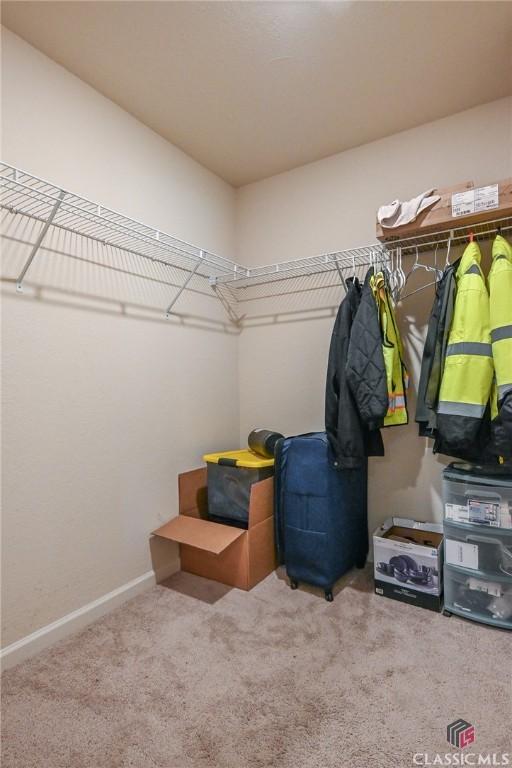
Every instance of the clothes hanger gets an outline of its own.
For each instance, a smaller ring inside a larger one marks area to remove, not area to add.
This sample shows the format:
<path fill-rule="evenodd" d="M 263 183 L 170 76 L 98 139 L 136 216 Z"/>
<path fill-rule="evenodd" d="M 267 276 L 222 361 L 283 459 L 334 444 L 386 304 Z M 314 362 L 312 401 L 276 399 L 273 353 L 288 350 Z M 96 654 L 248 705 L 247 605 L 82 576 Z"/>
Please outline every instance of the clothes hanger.
<path fill-rule="evenodd" d="M 436 243 L 435 249 L 434 252 L 434 268 L 436 276 L 436 281 L 438 282 L 442 279 L 443 275 L 443 270 L 437 266 L 437 255 L 439 244 L 440 243 Z"/>
<path fill-rule="evenodd" d="M 405 281 L 401 289 L 402 290 L 406 286 L 409 279 L 413 273 L 419 270 L 424 270 L 428 272 L 432 272 L 435 271 L 437 276 L 437 269 L 426 264 L 421 263 L 419 260 L 419 247 L 417 246 L 415 247 L 416 253 L 415 260 L 411 269 L 405 277 Z M 437 250 L 437 244 L 436 246 L 436 252 Z"/>
<path fill-rule="evenodd" d="M 392 254 L 391 266 L 391 270 L 389 278 L 388 288 L 393 300 L 398 286 L 398 253 L 397 249 L 393 249 Z"/>
<path fill-rule="evenodd" d="M 400 247 L 400 271 L 402 283 L 401 288 L 405 287 L 405 282 L 407 277 L 405 272 L 403 268 L 402 257 L 402 250 Z"/>
<path fill-rule="evenodd" d="M 419 247 L 416 245 L 416 254 L 414 263 L 410 272 L 406 275 L 404 283 L 400 290 L 399 295 L 407 283 L 411 275 L 416 271 L 422 269 L 428 272 L 435 274 L 435 280 L 428 283 L 410 292 L 404 296 L 398 296 L 398 301 L 400 301 L 438 283 L 444 273 L 437 265 L 437 254 L 440 243 L 436 243 L 434 251 L 434 266 L 424 264 L 419 261 Z"/>
<path fill-rule="evenodd" d="M 393 299 L 395 303 L 397 303 L 402 287 L 402 276 L 403 272 L 402 267 L 402 252 L 401 247 L 397 247 L 396 252 L 395 266 L 394 277 L 394 282 Z"/>
<path fill-rule="evenodd" d="M 396 303 L 400 303 L 411 296 L 416 294 L 432 286 L 436 286 L 438 282 L 438 280 L 434 280 L 414 290 L 399 298 L 399 302 Z"/>
<path fill-rule="evenodd" d="M 393 283 L 391 293 L 393 300 L 396 304 L 398 294 L 400 289 L 400 283 L 401 281 L 399 265 L 399 247 L 395 251 L 395 256 L 393 274 Z"/>
<path fill-rule="evenodd" d="M 402 249 L 400 246 L 397 250 L 398 260 L 398 284 L 396 292 L 394 298 L 395 303 L 399 302 L 401 292 L 405 286 L 407 280 L 407 276 L 403 268 L 402 261 Z"/>
<path fill-rule="evenodd" d="M 443 271 L 437 267 L 437 254 L 439 243 L 437 243 L 434 252 L 434 267 L 430 267 L 426 265 L 421 265 L 428 271 L 435 272 L 436 276 L 436 279 L 412 291 L 400 298 L 400 302 L 432 286 L 436 286 L 443 275 Z M 450 265 L 449 259 L 451 244 L 451 240 L 453 236 L 453 231 L 451 231 L 448 241 L 445 268 Z"/>
<path fill-rule="evenodd" d="M 450 235 L 448 239 L 447 250 L 445 265 L 445 270 L 450 264 L 449 258 L 450 254 L 451 246 L 452 239 L 454 235 L 454 231 L 452 230 L 451 229 L 450 234 Z"/>
<path fill-rule="evenodd" d="M 355 255 L 356 254 L 352 253 L 352 265 L 353 269 L 351 275 L 345 279 L 345 287 L 346 289 L 357 280 L 356 270 Z"/>

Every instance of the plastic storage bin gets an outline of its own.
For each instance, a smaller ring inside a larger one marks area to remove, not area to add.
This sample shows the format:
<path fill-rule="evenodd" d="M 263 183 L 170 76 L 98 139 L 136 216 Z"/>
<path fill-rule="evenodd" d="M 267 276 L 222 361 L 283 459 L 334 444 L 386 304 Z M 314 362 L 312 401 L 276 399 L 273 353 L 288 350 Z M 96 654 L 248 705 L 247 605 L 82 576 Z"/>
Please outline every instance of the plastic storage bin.
<path fill-rule="evenodd" d="M 445 518 L 454 521 L 475 524 L 492 528 L 505 528 L 512 529 L 512 477 L 509 469 L 501 466 L 483 468 L 462 463 L 453 463 L 443 472 L 443 493 L 445 509 Z"/>
<path fill-rule="evenodd" d="M 443 491 L 445 507 L 444 532 L 444 610 L 447 615 L 453 613 L 473 620 L 512 630 L 512 477 L 508 468 L 498 466 L 485 468 L 455 462 L 443 472 Z"/>
<path fill-rule="evenodd" d="M 208 515 L 211 520 L 244 528 L 248 527 L 249 504 L 252 484 L 273 476 L 274 472 L 274 458 L 264 458 L 249 450 L 238 450 L 204 455 L 203 459 L 207 464 L 207 479 Z"/>
<path fill-rule="evenodd" d="M 477 621 L 507 629 L 512 629 L 512 577 L 494 575 L 486 577 L 480 575 L 476 576 L 471 571 L 445 564 L 444 575 L 445 610 L 458 615 Z"/>
<path fill-rule="evenodd" d="M 487 575 L 508 575 L 512 580 L 512 529 L 503 530 L 461 523 L 455 523 L 445 520 L 444 526 L 445 548 L 445 564 L 450 565 L 455 565 Z"/>

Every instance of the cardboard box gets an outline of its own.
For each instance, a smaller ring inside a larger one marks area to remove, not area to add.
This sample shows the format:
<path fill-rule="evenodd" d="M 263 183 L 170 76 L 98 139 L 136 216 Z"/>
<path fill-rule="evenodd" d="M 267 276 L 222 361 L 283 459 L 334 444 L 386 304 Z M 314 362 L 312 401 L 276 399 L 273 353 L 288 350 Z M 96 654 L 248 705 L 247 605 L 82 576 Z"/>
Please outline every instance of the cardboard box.
<path fill-rule="evenodd" d="M 181 569 L 240 589 L 249 590 L 276 568 L 276 561 L 274 541 L 273 494 L 273 477 L 252 484 L 250 497 L 248 530 L 242 529 L 207 520 L 207 476 L 206 467 L 179 475 L 179 515 L 152 533 L 157 536 L 180 543 Z"/>
<path fill-rule="evenodd" d="M 388 518 L 373 534 L 375 593 L 437 611 L 441 611 L 442 603 L 443 526 L 439 524 L 431 523 L 423 523 L 404 518 Z"/>
<path fill-rule="evenodd" d="M 383 228 L 377 221 L 376 226 L 377 238 L 382 242 L 391 242 L 396 239 L 419 236 L 434 232 L 458 227 L 473 226 L 494 220 L 506 218 L 512 214 L 512 178 L 507 178 L 496 182 L 492 182 L 490 186 L 498 185 L 498 203 L 497 207 L 469 212 L 459 215 L 453 217 L 452 196 L 457 194 L 462 195 L 475 189 L 481 189 L 481 187 L 476 188 L 473 181 L 463 182 L 457 185 L 437 190 L 433 193 L 441 196 L 441 200 L 422 213 L 412 222 L 396 228 Z"/>

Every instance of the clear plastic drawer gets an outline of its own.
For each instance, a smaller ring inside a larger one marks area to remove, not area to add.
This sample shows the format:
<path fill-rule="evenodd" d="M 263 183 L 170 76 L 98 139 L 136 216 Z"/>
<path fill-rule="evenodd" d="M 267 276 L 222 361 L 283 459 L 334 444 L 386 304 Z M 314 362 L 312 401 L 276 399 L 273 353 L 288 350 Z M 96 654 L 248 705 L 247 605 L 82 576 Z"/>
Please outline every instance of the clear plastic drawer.
<path fill-rule="evenodd" d="M 512 578 L 485 578 L 477 577 L 465 571 L 445 564 L 444 573 L 444 594 L 445 610 L 474 620 L 512 630 Z"/>
<path fill-rule="evenodd" d="M 446 519 L 476 524 L 491 528 L 501 528 L 512 529 L 512 485 L 494 485 L 477 481 L 473 482 L 444 477 L 443 482 L 444 514 Z"/>
<path fill-rule="evenodd" d="M 446 564 L 456 566 L 487 575 L 498 575 L 512 577 L 512 530 L 508 529 L 486 528 L 476 525 L 444 521 L 444 552 Z"/>

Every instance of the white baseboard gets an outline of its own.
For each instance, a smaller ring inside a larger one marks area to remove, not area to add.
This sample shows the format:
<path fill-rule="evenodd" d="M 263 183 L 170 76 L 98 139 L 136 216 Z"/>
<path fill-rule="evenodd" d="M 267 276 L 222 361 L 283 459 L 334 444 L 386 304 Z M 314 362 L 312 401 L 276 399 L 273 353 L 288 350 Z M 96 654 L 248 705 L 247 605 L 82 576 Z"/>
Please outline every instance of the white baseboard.
<path fill-rule="evenodd" d="M 82 629 L 90 623 L 113 610 L 126 601 L 149 589 L 157 583 L 169 577 L 179 569 L 179 564 L 174 564 L 161 568 L 156 572 L 152 570 L 146 573 L 72 612 L 11 644 L 0 650 L 0 660 L 2 671 L 15 665 L 74 633 Z"/>

